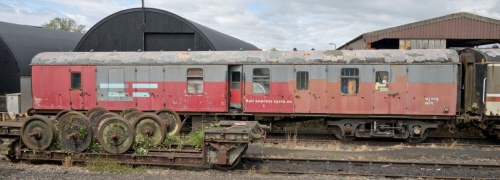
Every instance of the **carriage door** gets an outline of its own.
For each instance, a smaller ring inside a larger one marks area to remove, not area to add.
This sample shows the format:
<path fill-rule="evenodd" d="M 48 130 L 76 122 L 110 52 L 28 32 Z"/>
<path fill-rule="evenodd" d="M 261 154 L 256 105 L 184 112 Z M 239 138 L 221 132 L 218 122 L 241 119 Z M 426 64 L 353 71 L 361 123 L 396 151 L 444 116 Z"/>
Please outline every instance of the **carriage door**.
<path fill-rule="evenodd" d="M 390 81 L 390 65 L 373 65 L 374 80 L 373 101 L 373 113 L 376 114 L 390 114 L 391 98 L 390 94 L 389 96 L 390 90 L 390 85 L 389 87 Z"/>
<path fill-rule="evenodd" d="M 296 65 L 295 68 L 295 78 L 296 82 L 294 88 L 294 112 L 299 113 L 309 113 L 310 111 L 310 105 L 311 101 L 310 97 L 309 78 L 309 74 L 311 67 L 310 65 Z"/>
<path fill-rule="evenodd" d="M 389 89 L 389 97 L 391 97 L 391 106 L 390 110 L 391 114 L 406 114 L 407 101 L 408 79 L 408 72 L 407 65 L 391 65 L 390 78 L 391 84 L 390 82 Z"/>
<path fill-rule="evenodd" d="M 81 110 L 91 108 L 90 106 L 95 105 L 95 100 L 90 98 L 95 98 L 95 89 L 94 91 L 95 85 L 95 66 L 72 66 L 69 71 L 70 81 L 70 104 L 72 109 L 77 110 Z"/>
<path fill-rule="evenodd" d="M 230 108 L 241 109 L 242 107 L 242 85 L 243 87 L 242 78 L 242 68 L 241 64 L 236 66 L 229 66 L 229 96 L 230 96 L 229 100 Z"/>

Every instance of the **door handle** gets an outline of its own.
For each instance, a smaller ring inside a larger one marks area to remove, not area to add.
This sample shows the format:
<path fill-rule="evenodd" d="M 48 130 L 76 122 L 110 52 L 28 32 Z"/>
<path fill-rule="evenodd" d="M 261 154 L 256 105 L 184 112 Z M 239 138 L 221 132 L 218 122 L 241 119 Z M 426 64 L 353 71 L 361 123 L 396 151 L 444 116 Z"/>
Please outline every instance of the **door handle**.
<path fill-rule="evenodd" d="M 484 78 L 483 83 L 483 96 L 482 99 L 484 105 L 485 103 L 485 98 L 486 94 L 485 94 L 486 80 L 488 78 Z"/>
<path fill-rule="evenodd" d="M 392 97 L 399 95 L 399 93 L 397 92 L 395 93 L 388 93 L 388 96 L 394 96 Z"/>

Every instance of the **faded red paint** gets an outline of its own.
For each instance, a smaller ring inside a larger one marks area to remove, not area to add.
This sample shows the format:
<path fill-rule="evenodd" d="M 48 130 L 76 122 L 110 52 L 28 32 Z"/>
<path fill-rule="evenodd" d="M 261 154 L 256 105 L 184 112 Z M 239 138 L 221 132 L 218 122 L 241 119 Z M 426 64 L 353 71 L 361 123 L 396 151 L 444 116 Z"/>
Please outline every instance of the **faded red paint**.
<path fill-rule="evenodd" d="M 390 114 L 406 114 L 407 99 L 406 98 L 407 96 L 406 91 L 407 93 L 408 83 L 408 76 L 404 75 L 396 75 L 394 78 L 394 82 L 390 82 L 389 85 L 388 98 L 390 98 Z M 399 67 L 406 69 L 404 65 Z M 375 103 L 374 101 L 374 107 L 375 105 L 376 101 Z"/>
<path fill-rule="evenodd" d="M 270 94 L 252 94 L 252 82 L 242 83 L 240 87 L 243 91 L 237 89 L 228 91 L 229 82 L 204 82 L 203 93 L 197 94 L 187 93 L 187 82 L 126 82 L 125 92 L 130 96 L 135 92 L 147 93 L 151 97 L 143 97 L 125 98 L 120 101 L 106 101 L 96 93 L 96 75 L 94 66 L 32 66 L 33 105 L 34 109 L 47 110 L 78 109 L 84 110 L 89 109 L 97 105 L 107 109 L 119 111 L 127 108 L 134 107 L 144 111 L 151 111 L 163 108 L 168 108 L 181 112 L 228 112 L 229 102 L 235 102 L 242 101 L 243 111 L 251 113 L 292 113 L 345 114 L 368 114 L 417 115 L 454 115 L 456 111 L 457 83 L 407 83 L 407 76 L 396 76 L 394 82 L 389 82 L 389 90 L 384 92 L 374 90 L 375 82 L 360 82 L 357 95 L 343 95 L 340 88 L 341 82 L 340 78 L 335 82 L 329 82 L 325 80 L 310 80 L 308 90 L 296 90 L 296 82 L 270 82 Z M 82 82 L 82 89 L 71 89 L 71 72 L 81 72 Z M 158 84 L 158 88 L 132 88 L 134 83 L 151 83 Z M 232 93 L 232 100 L 228 99 L 228 92 Z M 239 93 L 244 98 L 238 98 Z M 492 97 L 486 99 L 491 102 Z"/>
<path fill-rule="evenodd" d="M 245 91 L 243 103 L 245 112 L 280 113 L 290 113 L 294 112 L 293 104 L 294 102 L 293 94 L 290 91 L 288 82 L 271 82 L 270 87 L 270 94 L 252 94 L 252 82 L 245 82 Z"/>
<path fill-rule="evenodd" d="M 456 110 L 457 98 L 457 83 L 408 83 L 407 108 L 407 114 L 412 115 L 455 115 Z M 446 106 L 450 109 L 446 113 L 444 110 Z"/>
<path fill-rule="evenodd" d="M 233 87 L 230 88 L 230 103 L 233 104 L 242 104 L 242 86 L 245 85 L 241 82 L 238 83 L 240 84 L 239 88 Z M 229 86 L 232 86 L 232 84 L 233 83 L 229 82 Z"/>
<path fill-rule="evenodd" d="M 36 109 L 49 110 L 53 109 L 57 110 L 70 108 L 70 94 L 68 91 L 70 88 L 70 76 L 63 76 L 70 73 L 70 66 L 32 66 L 32 88 L 33 108 Z"/>
<path fill-rule="evenodd" d="M 310 100 L 310 113 L 325 113 L 327 109 L 326 103 L 327 99 L 327 80 L 310 80 L 309 82 Z"/>
<path fill-rule="evenodd" d="M 341 84 L 341 80 L 340 78 L 334 83 L 328 83 L 327 86 L 328 91 L 327 96 L 328 100 L 327 101 L 327 113 L 342 114 L 371 114 L 372 110 L 373 95 L 374 83 L 370 82 L 360 82 L 359 84 L 358 95 L 343 95 L 340 90 Z"/>
<path fill-rule="evenodd" d="M 500 97 L 486 97 L 486 101 L 489 102 L 500 102 Z"/>

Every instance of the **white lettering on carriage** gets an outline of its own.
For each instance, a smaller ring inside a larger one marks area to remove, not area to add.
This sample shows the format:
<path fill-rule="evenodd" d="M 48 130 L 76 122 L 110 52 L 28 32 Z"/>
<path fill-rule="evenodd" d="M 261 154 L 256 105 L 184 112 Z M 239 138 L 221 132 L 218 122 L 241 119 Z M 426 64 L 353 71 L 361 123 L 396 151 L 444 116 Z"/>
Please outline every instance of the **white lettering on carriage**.
<path fill-rule="evenodd" d="M 439 99 L 436 97 L 425 97 L 425 105 L 434 105 L 434 102 L 438 102 Z"/>
<path fill-rule="evenodd" d="M 273 100 L 257 99 L 245 99 L 245 103 L 252 103 L 269 104 L 290 104 L 293 102 L 290 100 Z"/>

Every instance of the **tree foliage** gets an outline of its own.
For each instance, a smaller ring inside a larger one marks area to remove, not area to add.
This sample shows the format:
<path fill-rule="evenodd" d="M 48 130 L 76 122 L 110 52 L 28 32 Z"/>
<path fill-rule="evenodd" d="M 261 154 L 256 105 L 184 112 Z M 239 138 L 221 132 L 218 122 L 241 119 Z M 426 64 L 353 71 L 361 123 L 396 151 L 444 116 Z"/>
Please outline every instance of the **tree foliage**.
<path fill-rule="evenodd" d="M 81 33 L 85 33 L 85 25 L 81 25 L 77 23 L 77 22 L 70 18 L 63 18 L 57 17 L 42 25 L 43 28 L 53 29 L 67 31 Z"/>

